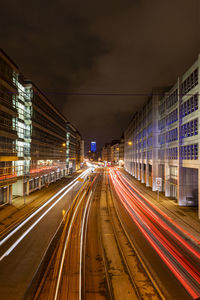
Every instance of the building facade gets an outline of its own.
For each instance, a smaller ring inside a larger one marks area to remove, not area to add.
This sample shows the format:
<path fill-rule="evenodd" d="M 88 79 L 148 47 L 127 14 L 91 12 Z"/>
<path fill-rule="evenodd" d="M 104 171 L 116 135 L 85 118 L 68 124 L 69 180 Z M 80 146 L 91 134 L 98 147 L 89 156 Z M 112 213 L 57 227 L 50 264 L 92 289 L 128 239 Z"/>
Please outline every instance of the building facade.
<path fill-rule="evenodd" d="M 72 168 L 72 172 L 76 170 L 80 167 L 81 157 L 81 136 L 74 127 L 69 133 L 67 122 L 66 119 L 55 107 L 33 82 L 26 80 L 15 63 L 8 57 L 4 51 L 0 49 L 0 205 L 12 202 L 12 198 L 16 196 L 24 196 L 51 183 L 56 181 L 69 173 L 70 169 L 69 163 L 75 160 L 75 168 Z"/>
<path fill-rule="evenodd" d="M 18 72 L 18 68 L 14 62 L 5 54 L 3 50 L 0 50 L 0 205 L 7 203 L 11 203 L 12 199 L 12 187 L 13 183 L 17 181 L 17 176 L 15 168 L 13 166 L 13 162 L 18 160 L 16 145 L 17 141 L 17 115 L 16 100 L 18 92 L 17 86 Z"/>
<path fill-rule="evenodd" d="M 120 147 L 119 149 L 120 142 L 114 142 L 116 143 L 112 144 L 111 149 L 111 161 L 112 165 L 119 165 L 119 153 Z"/>
<path fill-rule="evenodd" d="M 124 136 L 122 135 L 121 139 L 120 137 L 119 150 L 119 166 L 122 167 L 124 166 Z"/>
<path fill-rule="evenodd" d="M 131 174 L 139 180 L 149 186 L 155 191 L 156 189 L 156 177 L 162 178 L 162 186 L 161 190 L 167 196 L 178 200 L 179 205 L 188 206 L 186 205 L 199 206 L 200 196 L 200 172 L 199 141 L 199 118 L 200 114 L 199 105 L 200 81 L 200 55 L 196 61 L 183 76 L 179 77 L 173 87 L 166 92 L 165 89 L 155 89 L 151 97 L 139 112 L 134 115 L 129 125 L 125 131 L 124 140 L 124 145 L 125 169 Z"/>
<path fill-rule="evenodd" d="M 109 163 L 113 165 L 119 165 L 120 159 L 120 154 L 122 160 L 123 152 L 124 152 L 123 147 L 123 140 L 112 140 L 112 142 L 111 143 L 107 143 L 103 146 L 101 155 L 102 159 L 102 161 Z M 121 154 L 120 152 L 121 150 Z"/>
<path fill-rule="evenodd" d="M 84 157 L 84 142 L 80 134 L 74 126 L 69 122 L 67 122 L 66 125 L 66 164 L 67 172 L 70 173 L 75 172 L 75 171 L 80 169 L 83 163 Z"/>
<path fill-rule="evenodd" d="M 13 196 L 28 194 L 33 191 L 51 183 L 65 176 L 66 172 L 66 120 L 41 91 L 30 81 L 22 81 L 18 83 L 17 111 L 18 109 L 17 125 L 17 131 L 18 135 L 17 144 L 17 151 L 18 159 L 14 164 L 15 168 L 17 171 L 18 180 L 13 186 Z"/>
<path fill-rule="evenodd" d="M 109 143 L 107 143 L 103 146 L 102 151 L 102 161 L 106 162 L 111 163 L 111 144 Z"/>

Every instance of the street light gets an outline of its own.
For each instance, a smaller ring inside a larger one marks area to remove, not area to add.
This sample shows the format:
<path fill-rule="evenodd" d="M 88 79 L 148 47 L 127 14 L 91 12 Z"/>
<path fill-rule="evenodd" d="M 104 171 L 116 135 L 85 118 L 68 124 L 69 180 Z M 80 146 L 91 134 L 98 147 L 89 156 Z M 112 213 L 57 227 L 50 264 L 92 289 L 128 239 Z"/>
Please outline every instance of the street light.
<path fill-rule="evenodd" d="M 128 145 L 131 146 L 133 144 L 132 141 L 128 141 Z"/>

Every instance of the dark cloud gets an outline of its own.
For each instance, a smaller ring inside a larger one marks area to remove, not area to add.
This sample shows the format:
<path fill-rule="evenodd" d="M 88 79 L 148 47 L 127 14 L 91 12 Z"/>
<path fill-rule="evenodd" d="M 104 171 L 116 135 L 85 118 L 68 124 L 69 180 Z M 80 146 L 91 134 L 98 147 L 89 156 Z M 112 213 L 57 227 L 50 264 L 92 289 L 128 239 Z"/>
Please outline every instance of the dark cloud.
<path fill-rule="evenodd" d="M 25 75 L 34 81 L 49 97 L 60 110 L 78 127 L 84 138 L 88 139 L 96 137 L 98 143 L 102 143 L 118 137 L 127 124 L 132 114 L 145 100 L 144 94 L 148 94 L 153 86 L 164 86 L 172 84 L 195 60 L 199 52 L 199 0 L 175 0 L 163 1 L 157 0 L 91 1 L 72 0 L 48 1 L 17 1 L 8 1 L 1 5 L 0 28 L 1 46 L 16 62 Z M 97 96 L 68 96 L 68 92 L 93 93 L 131 93 L 136 95 L 131 97 Z"/>

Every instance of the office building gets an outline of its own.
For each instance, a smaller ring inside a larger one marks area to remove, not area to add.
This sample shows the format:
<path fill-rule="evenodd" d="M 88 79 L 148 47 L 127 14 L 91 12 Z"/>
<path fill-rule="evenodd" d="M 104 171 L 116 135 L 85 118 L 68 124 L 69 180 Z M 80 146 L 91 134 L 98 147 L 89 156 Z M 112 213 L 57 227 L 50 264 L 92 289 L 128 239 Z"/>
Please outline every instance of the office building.
<path fill-rule="evenodd" d="M 96 142 L 94 141 L 93 140 L 90 144 L 90 151 L 94 153 L 96 152 Z"/>
<path fill-rule="evenodd" d="M 18 68 L 16 64 L 6 55 L 4 51 L 0 49 L 0 205 L 7 203 L 11 203 L 12 199 L 12 184 L 17 181 L 17 175 L 12 163 L 18 159 L 16 146 L 17 138 L 17 124 L 16 120 L 17 118 L 16 99 L 18 91 L 17 88 Z"/>
<path fill-rule="evenodd" d="M 120 146 L 120 141 L 114 141 L 116 142 L 112 143 L 111 148 L 111 161 L 112 165 L 119 165 L 119 149 L 120 151 L 119 144 Z"/>
<path fill-rule="evenodd" d="M 65 176 L 66 172 L 66 121 L 64 116 L 60 113 L 40 90 L 31 82 L 26 80 L 20 81 L 18 83 L 17 111 L 18 109 L 17 126 L 17 131 L 18 135 L 17 144 L 17 150 L 18 160 L 14 164 L 16 171 L 17 169 L 18 181 L 13 186 L 13 195 L 23 195 L 24 193 L 27 195 L 31 192 L 37 189 L 41 189 L 45 185 L 47 185 Z"/>
<path fill-rule="evenodd" d="M 67 122 L 66 125 L 66 164 L 67 172 L 70 173 L 75 172 L 75 171 L 80 169 L 83 163 L 84 157 L 84 141 L 83 141 L 81 136 L 77 129 L 69 122 Z"/>
<path fill-rule="evenodd" d="M 21 196 L 25 196 L 32 192 L 45 186 L 80 168 L 81 161 L 83 161 L 83 143 L 80 133 L 67 123 L 66 119 L 56 108 L 34 83 L 26 79 L 20 72 L 18 67 L 7 55 L 4 51 L 0 49 L 0 205 L 11 203 L 13 197 Z M 74 168 L 70 165 L 73 161 L 76 163 Z"/>
<path fill-rule="evenodd" d="M 121 139 L 120 137 L 119 150 L 119 166 L 122 167 L 124 166 L 124 136 L 122 135 Z"/>
<path fill-rule="evenodd" d="M 200 55 L 195 63 L 181 76 L 177 80 L 171 89 L 154 89 L 151 96 L 139 112 L 135 113 L 131 121 L 124 134 L 124 147 L 125 169 L 136 178 L 150 187 L 155 191 L 157 189 L 156 184 L 156 177 L 162 178 L 162 186 L 160 190 L 167 196 L 177 200 L 179 205 L 188 206 L 186 205 L 194 206 L 199 205 L 200 197 L 200 179 L 199 140 L 199 118 L 200 114 L 199 105 L 200 83 Z"/>

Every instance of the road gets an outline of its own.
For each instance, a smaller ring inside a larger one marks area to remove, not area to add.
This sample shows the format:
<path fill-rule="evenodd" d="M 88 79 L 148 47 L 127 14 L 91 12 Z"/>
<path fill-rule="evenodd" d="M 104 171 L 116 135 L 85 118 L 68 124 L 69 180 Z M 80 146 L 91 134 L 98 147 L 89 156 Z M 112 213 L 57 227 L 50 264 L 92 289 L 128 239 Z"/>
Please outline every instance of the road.
<path fill-rule="evenodd" d="M 115 209 L 110 188 L 108 181 L 108 175 L 99 169 L 95 175 L 91 178 L 91 183 L 85 186 L 74 201 L 73 207 L 68 216 L 62 236 L 49 264 L 38 288 L 34 296 L 34 300 L 67 299 L 73 300 L 84 299 L 90 300 L 99 299 L 115 299 L 119 300 L 150 299 L 158 300 L 162 298 L 161 294 L 155 283 L 149 276 L 149 274 L 142 264 L 121 223 Z"/>
<path fill-rule="evenodd" d="M 0 243 L 0 300 L 10 299 L 9 300 L 23 299 L 23 298 L 41 263 L 52 240 L 59 228 L 63 223 L 63 215 L 70 209 L 74 196 L 83 184 L 84 183 L 74 179 L 68 184 L 55 194 L 26 219 L 18 225 L 13 228 L 10 232 L 2 237 Z M 91 170 L 87 170 L 78 176 L 83 178 L 87 177 L 90 171 Z"/>
<path fill-rule="evenodd" d="M 117 204 L 118 210 L 125 224 L 130 237 L 140 251 L 147 266 L 158 285 L 167 299 L 198 299 L 200 295 L 200 251 L 196 244 L 196 238 L 192 244 L 191 236 L 184 231 L 166 215 L 150 202 L 131 185 L 131 183 L 125 175 L 116 170 L 110 170 L 109 173 L 113 188 L 118 198 Z"/>
<path fill-rule="evenodd" d="M 130 180 L 121 172 L 114 168 L 98 169 L 90 175 L 84 182 L 74 181 L 75 187 L 70 186 L 48 204 L 12 236 L 2 244 L 0 253 L 1 281 L 1 299 L 22 299 L 28 285 L 33 277 L 39 279 L 36 286 L 31 285 L 24 299 L 45 300 L 82 300 L 99 300 L 108 299 L 123 300 L 148 299 L 157 300 L 166 299 L 185 300 L 198 299 L 200 291 L 200 252 L 195 240 L 184 231 L 166 215 L 154 205 L 132 185 Z M 51 255 L 45 255 L 52 238 L 61 223 L 61 233 L 53 246 Z M 14 249 L 13 246 L 26 231 L 41 218 L 39 217 L 44 216 Z M 44 256 L 46 263 L 42 271 L 37 273 L 38 266 Z M 48 212 L 53 203 L 54 207 Z"/>

